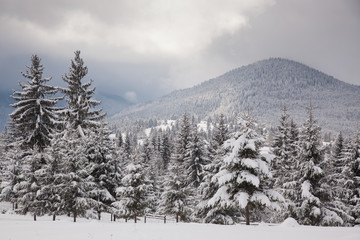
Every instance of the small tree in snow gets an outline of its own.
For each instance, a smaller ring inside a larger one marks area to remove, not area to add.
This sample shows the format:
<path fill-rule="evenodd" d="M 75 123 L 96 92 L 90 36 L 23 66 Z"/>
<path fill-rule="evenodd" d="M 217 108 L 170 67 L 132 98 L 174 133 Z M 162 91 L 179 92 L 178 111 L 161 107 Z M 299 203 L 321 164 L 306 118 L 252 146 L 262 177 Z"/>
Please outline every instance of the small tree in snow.
<path fill-rule="evenodd" d="M 165 214 L 175 215 L 177 221 L 189 221 L 190 215 L 192 211 L 191 204 L 192 196 L 192 192 L 189 188 L 186 183 L 186 177 L 180 162 L 175 161 L 177 160 L 172 159 L 170 163 L 169 171 L 166 175 L 164 183 L 164 191 L 161 196 L 159 203 L 160 210 L 159 211 L 160 213 Z"/>
<path fill-rule="evenodd" d="M 117 188 L 116 193 L 119 200 L 111 204 L 117 209 L 116 214 L 126 219 L 134 217 L 136 223 L 136 217 L 141 216 L 145 214 L 145 210 L 148 204 L 147 199 L 148 192 L 151 190 L 152 186 L 146 179 L 143 170 L 143 166 L 137 162 L 136 155 L 133 155 L 133 162 L 129 163 L 126 167 L 125 171 L 125 175 L 122 179 L 122 186 Z"/>

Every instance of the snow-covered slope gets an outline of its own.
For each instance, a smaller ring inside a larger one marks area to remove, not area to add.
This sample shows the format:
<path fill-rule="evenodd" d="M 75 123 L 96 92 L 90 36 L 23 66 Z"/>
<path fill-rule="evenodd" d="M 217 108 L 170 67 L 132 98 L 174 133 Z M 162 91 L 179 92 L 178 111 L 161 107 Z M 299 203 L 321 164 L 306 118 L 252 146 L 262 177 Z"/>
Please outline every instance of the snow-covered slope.
<path fill-rule="evenodd" d="M 302 122 L 305 117 L 305 108 L 311 100 L 314 107 L 315 116 L 319 119 L 321 127 L 329 131 L 344 131 L 355 128 L 360 119 L 360 86 L 351 85 L 338 80 L 319 71 L 297 62 L 279 58 L 271 58 L 229 71 L 223 75 L 205 82 L 192 88 L 177 91 L 151 102 L 135 105 L 113 116 L 110 121 L 115 122 L 125 117 L 132 118 L 147 118 L 154 117 L 162 119 L 168 119 L 175 116 L 179 116 L 186 112 L 202 117 L 210 116 L 221 113 L 229 114 L 246 110 L 250 108 L 257 119 L 262 122 L 272 124 L 277 124 L 283 104 L 285 103 L 292 117 L 298 122 Z"/>
<path fill-rule="evenodd" d="M 211 224 L 189 224 L 181 223 L 177 224 L 172 222 L 166 224 L 159 222 L 158 223 L 150 222 L 146 223 L 140 222 L 136 224 L 132 222 L 124 223 L 123 221 L 119 222 L 102 221 L 81 219 L 76 223 L 71 222 L 71 218 L 61 217 L 55 222 L 51 221 L 51 217 L 39 217 L 37 222 L 32 221 L 32 217 L 15 215 L 0 214 L 0 239 L 7 240 L 50 240 L 90 240 L 94 239 L 101 240 L 114 240 L 118 239 L 135 240 L 182 240 L 184 239 L 191 240 L 244 239 L 255 239 L 278 240 L 286 239 L 299 240 L 319 240 L 321 239 L 334 240 L 344 239 L 349 240 L 358 240 L 360 235 L 360 228 L 354 227 L 350 228 L 338 227 L 313 227 L 299 226 L 295 227 L 287 224 L 278 226 L 271 226 L 264 224 L 248 226 L 244 225 L 233 225 L 227 226 Z"/>

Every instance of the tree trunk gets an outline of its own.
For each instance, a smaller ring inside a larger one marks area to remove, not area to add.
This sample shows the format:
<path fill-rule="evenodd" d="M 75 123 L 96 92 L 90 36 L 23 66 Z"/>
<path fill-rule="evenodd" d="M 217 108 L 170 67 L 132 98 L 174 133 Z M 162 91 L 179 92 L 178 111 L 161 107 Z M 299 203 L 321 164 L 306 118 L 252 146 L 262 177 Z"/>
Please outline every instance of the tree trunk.
<path fill-rule="evenodd" d="M 250 225 L 250 218 L 249 209 L 249 205 L 248 203 L 245 209 L 246 211 L 246 225 Z"/>
<path fill-rule="evenodd" d="M 54 222 L 56 218 L 56 214 L 54 212 L 53 216 L 53 220 Z"/>
<path fill-rule="evenodd" d="M 15 210 L 15 202 L 12 203 L 13 210 Z"/>
<path fill-rule="evenodd" d="M 116 220 L 116 215 L 114 213 L 113 217 L 114 223 Z"/>
<path fill-rule="evenodd" d="M 101 212 L 98 212 L 98 220 L 101 220 Z"/>
<path fill-rule="evenodd" d="M 179 215 L 177 213 L 176 215 L 176 223 L 178 223 L 179 219 Z"/>
<path fill-rule="evenodd" d="M 15 205 L 15 209 L 18 209 L 18 203 L 16 201 Z"/>
<path fill-rule="evenodd" d="M 73 216 L 74 222 L 76 222 L 77 212 L 75 210 L 73 214 L 75 215 Z"/>
<path fill-rule="evenodd" d="M 135 214 L 134 222 L 137 223 L 137 218 Z"/>
<path fill-rule="evenodd" d="M 36 218 L 36 214 L 34 214 L 34 221 L 38 220 Z"/>

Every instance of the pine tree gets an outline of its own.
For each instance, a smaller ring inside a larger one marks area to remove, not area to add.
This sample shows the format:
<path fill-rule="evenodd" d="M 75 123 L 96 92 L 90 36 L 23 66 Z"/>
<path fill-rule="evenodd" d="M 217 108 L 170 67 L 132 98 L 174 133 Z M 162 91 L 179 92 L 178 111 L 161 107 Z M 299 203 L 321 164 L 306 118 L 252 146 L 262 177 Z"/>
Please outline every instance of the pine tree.
<path fill-rule="evenodd" d="M 185 156 L 190 139 L 191 133 L 191 126 L 189 120 L 189 115 L 185 113 L 182 118 L 180 124 L 180 128 L 178 133 L 177 134 L 175 145 L 175 150 L 174 157 L 176 161 L 183 163 L 184 161 Z"/>
<path fill-rule="evenodd" d="M 274 181 L 274 188 L 281 192 L 286 199 L 285 209 L 281 212 L 281 220 L 290 216 L 294 218 L 294 192 L 293 188 L 294 184 L 293 180 L 296 155 L 296 148 L 294 147 L 297 142 L 297 137 L 296 126 L 292 120 L 290 122 L 290 117 L 288 113 L 285 104 L 283 108 L 283 113 L 280 118 L 280 122 L 277 128 L 274 138 L 272 146 L 273 152 L 275 156 L 271 163 Z"/>
<path fill-rule="evenodd" d="M 2 182 L 1 186 L 2 188 L 0 196 L 0 201 L 10 201 L 13 205 L 13 210 L 16 210 L 18 207 L 20 183 L 23 181 L 24 176 L 22 172 L 22 160 L 24 157 L 24 153 L 20 148 L 19 144 L 17 142 L 13 142 L 8 145 L 7 154 L 3 157 L 5 157 L 4 161 L 8 163 L 4 170 Z"/>
<path fill-rule="evenodd" d="M 333 152 L 332 150 L 333 154 L 332 157 L 335 159 L 341 159 L 342 157 L 341 155 L 344 149 L 344 139 L 342 135 L 342 131 L 341 133 L 340 131 L 337 137 L 333 147 Z"/>
<path fill-rule="evenodd" d="M 54 107 L 61 98 L 49 98 L 58 92 L 58 88 L 45 84 L 52 79 L 42 77 L 44 66 L 40 63 L 41 59 L 36 55 L 31 56 L 31 64 L 23 75 L 27 80 L 27 84 L 19 82 L 19 84 L 23 91 L 14 91 L 12 98 L 17 102 L 10 105 L 16 109 L 10 114 L 11 124 L 10 124 L 13 135 L 17 139 L 21 138 L 21 145 L 26 148 L 37 148 L 40 152 L 51 143 L 51 133 L 53 133 L 60 122 L 59 122 L 57 113 L 61 108 Z"/>
<path fill-rule="evenodd" d="M 75 58 L 71 62 L 71 66 L 69 69 L 69 73 L 64 75 L 63 79 L 67 84 L 69 88 L 62 88 L 61 90 L 65 95 L 68 106 L 66 116 L 68 124 L 68 128 L 77 129 L 79 136 L 84 136 L 87 130 L 91 128 L 95 128 L 95 129 L 101 125 L 101 121 L 105 116 L 105 114 L 101 113 L 102 109 L 90 110 L 100 104 L 100 102 L 93 99 L 92 98 L 96 88 L 89 89 L 92 83 L 92 81 L 85 83 L 81 83 L 88 72 L 88 68 L 84 66 L 84 62 L 80 55 L 80 51 L 75 51 Z"/>
<path fill-rule="evenodd" d="M 22 212 L 25 214 L 29 212 L 34 213 L 34 221 L 36 221 L 37 216 L 45 215 L 46 211 L 45 205 L 43 199 L 39 198 L 38 193 L 41 187 L 41 179 L 43 175 L 42 166 L 45 165 L 45 160 L 42 152 L 35 148 L 29 151 L 23 160 L 22 169 L 24 176 L 23 180 L 19 184 L 19 201 L 22 205 Z"/>
<path fill-rule="evenodd" d="M 121 173 L 120 172 L 120 167 L 118 161 L 115 157 L 115 149 L 112 142 L 109 137 L 110 132 L 103 123 L 96 131 L 90 133 L 87 142 L 86 154 L 91 170 L 90 174 L 93 178 L 93 180 L 96 185 L 94 189 L 89 194 L 97 203 L 95 209 L 98 214 L 99 221 L 101 217 L 101 212 L 112 212 L 111 205 L 115 200 L 116 195 L 115 190 L 120 184 Z"/>
<path fill-rule="evenodd" d="M 217 180 L 214 176 L 218 173 L 222 164 L 222 160 L 226 153 L 223 147 L 223 143 L 229 138 L 229 132 L 226 124 L 224 115 L 220 115 L 220 119 L 214 130 L 213 137 L 210 145 L 208 150 L 209 154 L 209 163 L 204 168 L 204 179 L 199 188 L 199 191 L 201 195 L 201 200 L 197 206 L 196 210 L 195 215 L 203 221 L 207 223 L 224 224 L 230 224 L 234 222 L 234 217 L 238 212 L 237 208 L 232 209 L 232 208 L 225 209 L 220 206 L 208 206 L 208 202 L 215 194 L 219 188 L 219 184 Z"/>
<path fill-rule="evenodd" d="M 133 157 L 133 161 L 127 165 L 125 175 L 122 179 L 122 186 L 117 188 L 116 191 L 118 200 L 112 204 L 117 210 L 117 214 L 126 219 L 133 218 L 136 220 L 137 216 L 141 216 L 145 214 L 145 210 L 148 204 L 147 200 L 148 192 L 151 190 L 152 186 L 147 180 L 143 171 L 143 166 L 137 162 L 137 157 L 135 154 Z"/>
<path fill-rule="evenodd" d="M 208 156 L 204 143 L 200 138 L 197 131 L 197 127 L 195 126 L 192 131 L 190 140 L 187 147 L 184 160 L 184 164 L 186 168 L 187 178 L 187 184 L 192 187 L 198 188 L 202 182 L 204 177 L 204 166 L 209 163 Z"/>
<path fill-rule="evenodd" d="M 276 209 L 280 208 L 276 201 L 283 201 L 283 197 L 278 193 L 272 189 L 268 180 L 271 176 L 269 169 L 269 160 L 260 154 L 260 148 L 264 139 L 255 132 L 253 119 L 248 115 L 243 115 L 245 116 L 239 119 L 239 125 L 240 131 L 234 132 L 229 140 L 226 141 L 223 146 L 227 151 L 226 157 L 222 160 L 220 170 L 214 177 L 218 183 L 219 187 L 214 195 L 208 200 L 207 205 L 215 209 L 231 212 L 239 207 L 245 210 L 246 225 L 250 223 L 250 207 L 255 207 L 261 205 Z M 224 224 L 233 223 L 239 221 L 239 215 L 232 213 Z"/>
<path fill-rule="evenodd" d="M 166 175 L 164 182 L 164 190 L 159 201 L 160 213 L 170 215 L 175 215 L 177 222 L 182 221 L 186 222 L 189 221 L 192 210 L 191 202 L 192 198 L 192 193 L 191 189 L 187 186 L 186 181 L 186 177 L 180 162 L 179 162 L 174 159 L 170 161 L 169 171 Z"/>
<path fill-rule="evenodd" d="M 60 193 L 61 199 L 60 207 L 61 211 L 69 214 L 72 213 L 75 223 L 78 216 L 86 216 L 87 212 L 97 206 L 98 202 L 93 199 L 90 193 L 97 187 L 91 174 L 91 166 L 85 152 L 86 146 L 86 138 L 78 138 L 78 132 L 74 129 L 66 129 L 63 136 L 58 143 L 61 150 L 60 154 L 61 160 L 61 165 L 62 173 L 59 180 L 60 184 L 57 186 L 61 189 Z"/>
<path fill-rule="evenodd" d="M 341 200 L 346 206 L 350 208 L 349 212 L 352 218 L 348 223 L 353 225 L 360 224 L 360 166 L 360 131 L 359 129 L 353 138 L 352 138 L 344 149 L 343 156 L 343 161 L 345 164 L 342 171 L 341 176 L 344 181 L 342 181 L 343 185 L 342 197 Z"/>
<path fill-rule="evenodd" d="M 214 131 L 213 135 L 212 144 L 212 148 L 216 151 L 219 147 L 223 146 L 222 145 L 228 138 L 229 133 L 228 128 L 225 122 L 225 117 L 222 113 L 219 118 L 219 122 Z"/>
<path fill-rule="evenodd" d="M 40 188 L 38 192 L 37 191 L 38 198 L 42 200 L 47 213 L 53 215 L 53 221 L 55 221 L 57 215 L 64 213 L 61 208 L 61 191 L 60 187 L 63 174 L 62 168 L 63 164 L 62 159 L 63 148 L 62 141 L 62 134 L 58 133 L 53 136 L 53 141 L 52 145 L 46 148 L 43 155 L 46 163 L 42 169 L 43 173 L 42 175 Z"/>
<path fill-rule="evenodd" d="M 321 166 L 324 160 L 324 154 L 321 142 L 320 133 L 321 129 L 314 118 L 311 104 L 307 109 L 308 117 L 301 129 L 301 133 L 299 138 L 300 150 L 298 158 L 299 162 L 297 163 L 298 169 L 297 174 L 294 179 L 297 184 L 296 189 L 298 194 L 296 201 L 296 213 L 299 223 L 307 225 L 334 225 L 343 224 L 343 221 L 336 212 L 327 207 L 327 203 L 331 201 L 329 191 L 327 184 L 324 184 L 324 172 Z"/>
<path fill-rule="evenodd" d="M 171 148 L 168 136 L 166 135 L 168 134 L 164 134 L 161 139 L 160 151 L 160 155 L 162 162 L 162 168 L 165 170 L 167 170 L 171 157 Z"/>

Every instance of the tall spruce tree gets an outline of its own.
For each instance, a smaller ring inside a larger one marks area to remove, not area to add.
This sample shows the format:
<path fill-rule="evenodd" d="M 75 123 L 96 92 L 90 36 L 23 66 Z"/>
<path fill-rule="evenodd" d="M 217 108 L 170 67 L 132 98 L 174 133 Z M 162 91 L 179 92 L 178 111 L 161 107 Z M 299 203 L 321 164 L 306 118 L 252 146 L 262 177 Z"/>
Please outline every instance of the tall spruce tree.
<path fill-rule="evenodd" d="M 58 88 L 45 84 L 52 79 L 50 78 L 43 78 L 43 74 L 44 66 L 40 63 L 41 59 L 36 55 L 32 55 L 31 60 L 31 65 L 27 69 L 25 73 L 21 74 L 27 79 L 27 83 L 19 83 L 19 85 L 22 89 L 22 91 L 15 91 L 11 97 L 17 102 L 10 105 L 16 109 L 10 114 L 11 124 L 11 130 L 14 135 L 15 139 L 20 140 L 23 148 L 35 148 L 40 152 L 51 143 L 51 133 L 53 133 L 60 122 L 58 116 L 57 112 L 60 109 L 55 106 L 61 98 L 50 98 L 58 92 Z"/>
<path fill-rule="evenodd" d="M 321 129 L 317 124 L 317 122 L 313 115 L 312 104 L 307 109 L 308 117 L 301 129 L 299 139 L 299 153 L 297 166 L 299 167 L 294 180 L 297 183 L 296 188 L 297 192 L 296 209 L 297 220 L 302 224 L 309 225 L 339 225 L 343 224 L 343 220 L 339 217 L 337 213 L 330 208 L 327 204 L 331 200 L 328 185 L 324 183 L 324 171 L 321 166 L 324 162 L 324 153 L 321 141 L 320 133 Z"/>
<path fill-rule="evenodd" d="M 187 184 L 192 187 L 198 188 L 203 181 L 204 175 L 204 166 L 209 163 L 208 155 L 205 146 L 204 142 L 200 138 L 197 130 L 197 126 L 194 126 L 191 135 L 185 154 L 184 163 L 186 170 L 187 176 Z"/>
<path fill-rule="evenodd" d="M 293 187 L 294 183 L 293 180 L 296 155 L 294 145 L 297 144 L 296 136 L 296 132 L 293 128 L 294 124 L 289 115 L 287 111 L 286 105 L 284 105 L 282 114 L 280 118 L 279 124 L 276 131 L 272 145 L 273 152 L 275 156 L 271 163 L 272 170 L 273 174 L 274 184 L 274 188 L 282 193 L 286 200 L 285 208 L 280 214 L 280 221 L 290 216 L 294 218 L 294 194 Z"/>
<path fill-rule="evenodd" d="M 223 146 L 224 142 L 229 139 L 229 133 L 227 125 L 225 123 L 225 119 L 224 115 L 220 115 L 219 123 L 215 127 L 213 135 L 209 149 L 209 157 L 210 163 L 204 167 L 204 180 L 201 184 L 199 188 L 199 192 L 201 193 L 201 200 L 197 206 L 195 214 L 198 218 L 202 219 L 202 221 L 207 223 L 224 224 L 228 224 L 233 223 L 235 219 L 238 212 L 237 208 L 223 208 L 219 205 L 213 206 L 209 206 L 208 202 L 216 193 L 219 188 L 219 184 L 217 180 L 214 176 L 218 173 L 222 165 L 222 161 L 225 156 L 226 152 Z"/>
<path fill-rule="evenodd" d="M 159 207 L 160 214 L 175 215 L 176 221 L 182 221 L 186 222 L 190 220 L 190 216 L 192 212 L 192 197 L 193 193 L 186 183 L 186 176 L 183 167 L 180 162 L 179 162 L 174 159 L 173 158 L 170 162 L 169 170 L 166 174 L 164 182 L 164 190 L 158 203 Z"/>
<path fill-rule="evenodd" d="M 93 210 L 94 212 L 98 202 L 93 199 L 91 193 L 97 188 L 92 175 L 91 177 L 92 165 L 90 164 L 84 149 L 87 149 L 87 139 L 79 137 L 77 130 L 69 128 L 64 131 L 64 134 L 57 143 L 61 151 L 59 152 L 61 160 L 61 174 L 58 179 L 61 199 L 60 205 L 61 211 L 73 215 L 74 221 L 75 223 L 78 216 L 86 216 L 87 212 Z"/>
<path fill-rule="evenodd" d="M 100 101 L 93 100 L 92 98 L 96 88 L 89 89 L 92 83 L 92 81 L 85 83 L 82 82 L 84 78 L 88 72 L 88 68 L 84 66 L 84 62 L 80 55 L 80 51 L 75 51 L 75 56 L 74 60 L 71 60 L 71 66 L 68 73 L 63 76 L 63 80 L 67 83 L 68 87 L 66 88 L 62 88 L 61 90 L 65 95 L 68 106 L 67 108 L 66 118 L 70 128 L 77 129 L 79 135 L 84 136 L 90 128 L 97 128 L 101 126 L 101 121 L 105 116 L 107 114 L 101 113 L 102 109 L 91 110 L 100 104 Z"/>

